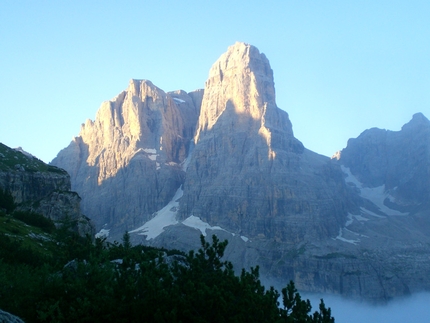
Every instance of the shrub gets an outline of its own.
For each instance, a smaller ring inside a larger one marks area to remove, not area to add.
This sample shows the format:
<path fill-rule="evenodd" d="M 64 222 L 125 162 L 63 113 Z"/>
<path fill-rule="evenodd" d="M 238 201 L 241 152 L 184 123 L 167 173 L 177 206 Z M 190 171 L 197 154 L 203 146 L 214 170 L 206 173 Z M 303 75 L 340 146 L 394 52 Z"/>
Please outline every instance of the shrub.
<path fill-rule="evenodd" d="M 14 210 L 15 206 L 14 200 L 10 192 L 4 190 L 0 188 L 0 209 L 4 209 L 8 212 L 12 212 Z"/>
<path fill-rule="evenodd" d="M 55 225 L 53 221 L 51 219 L 47 218 L 40 214 L 33 212 L 20 211 L 16 211 L 13 213 L 13 217 L 29 225 L 35 226 L 38 227 L 44 231 L 48 233 L 52 233 L 55 229 Z"/>

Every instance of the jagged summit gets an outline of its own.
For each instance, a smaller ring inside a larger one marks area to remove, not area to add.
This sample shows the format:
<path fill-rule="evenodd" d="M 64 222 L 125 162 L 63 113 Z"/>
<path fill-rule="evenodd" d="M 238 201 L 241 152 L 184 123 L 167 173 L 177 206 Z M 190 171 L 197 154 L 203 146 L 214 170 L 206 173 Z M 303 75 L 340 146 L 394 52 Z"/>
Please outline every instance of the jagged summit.
<path fill-rule="evenodd" d="M 117 227 L 120 232 L 145 220 L 154 212 L 169 201 L 183 181 L 183 173 L 181 165 L 185 160 L 195 129 L 198 110 L 194 102 L 201 102 L 201 91 L 191 93 L 179 92 L 168 94 L 149 81 L 131 79 L 126 89 L 111 100 L 103 102 L 96 114 L 95 121 L 87 120 L 77 137 L 51 162 L 55 165 L 62 165 L 71 175 L 73 188 L 84 196 L 82 203 L 85 213 L 92 214 L 98 230 L 106 224 L 111 228 Z M 115 221 L 121 217 L 121 222 Z"/>
<path fill-rule="evenodd" d="M 131 232 L 133 242 L 186 250 L 199 247 L 199 234 L 216 234 L 231 241 L 226 256 L 240 268 L 259 265 L 264 274 L 285 279 L 294 279 L 303 291 L 328 291 L 371 300 L 379 300 L 430 287 L 429 268 L 430 221 L 428 215 L 430 197 L 429 184 L 430 129 L 428 120 L 421 114 L 416 114 L 410 122 L 397 132 L 373 128 L 349 141 L 348 146 L 332 160 L 308 150 L 294 136 L 288 114 L 277 107 L 272 69 L 268 60 L 255 46 L 236 42 L 212 65 L 204 90 L 187 93 L 183 91 L 165 92 L 147 80 L 131 80 L 126 90 L 113 99 L 102 104 L 94 121 L 87 121 L 79 135 L 52 163 L 65 169 L 71 174 L 72 188 L 81 195 L 84 213 L 93 218 L 99 231 L 108 234 L 110 240 L 119 240 L 126 230 Z M 410 267 L 411 254 L 421 265 Z"/>
<path fill-rule="evenodd" d="M 257 48 L 248 44 L 238 42 L 234 45 L 229 47 L 226 53 L 222 54 L 219 59 L 215 62 L 210 70 L 206 85 L 195 140 L 195 144 L 200 140 L 202 135 L 216 126 L 223 128 L 223 132 L 240 133 L 258 133 L 264 140 L 269 149 L 268 155 L 274 155 L 273 147 L 277 147 L 287 150 L 293 147 L 299 150 L 304 149 L 299 141 L 294 138 L 292 126 L 287 113 L 276 106 L 273 73 L 268 60 L 264 54 L 259 52 Z"/>
<path fill-rule="evenodd" d="M 327 200 L 344 193 L 334 193 L 335 185 L 327 177 L 323 168 L 328 159 L 320 158 L 305 150 L 301 142 L 294 137 L 288 114 L 276 106 L 273 72 L 265 55 L 260 53 L 256 47 L 242 43 L 235 43 L 212 65 L 205 88 L 195 140 L 195 147 L 191 156 L 185 179 L 183 195 L 180 206 L 180 216 L 184 219 L 193 214 L 212 225 L 219 224 L 233 232 L 240 231 L 251 236 L 260 236 L 292 241 L 299 236 L 307 235 L 306 231 L 320 230 L 336 232 L 336 221 L 342 217 L 341 212 L 334 210 L 328 211 L 332 216 L 324 220 L 321 214 L 316 217 L 313 224 L 306 229 L 303 222 L 281 230 L 279 224 L 291 221 L 288 215 L 308 217 L 309 213 L 301 198 L 297 198 L 299 190 L 311 199 L 325 198 Z M 313 168 L 313 175 L 300 180 L 301 174 L 309 167 Z M 314 196 L 315 191 L 322 191 L 319 197 Z"/>
<path fill-rule="evenodd" d="M 409 122 L 402 127 L 402 130 L 413 129 L 417 130 L 419 128 L 430 128 L 430 122 L 423 114 L 419 112 L 414 114 L 410 122 Z"/>
<path fill-rule="evenodd" d="M 343 149 L 339 160 L 341 164 L 350 169 L 352 173 L 364 184 L 370 187 L 378 187 L 385 184 L 385 190 L 391 190 L 394 197 L 391 202 L 396 202 L 405 205 L 427 204 L 430 199 L 430 175 L 428 171 L 428 164 L 430 153 L 430 122 L 421 112 L 413 115 L 412 120 L 405 124 L 400 131 L 396 131 L 374 128 L 366 130 L 358 137 L 349 140 L 347 147 Z"/>

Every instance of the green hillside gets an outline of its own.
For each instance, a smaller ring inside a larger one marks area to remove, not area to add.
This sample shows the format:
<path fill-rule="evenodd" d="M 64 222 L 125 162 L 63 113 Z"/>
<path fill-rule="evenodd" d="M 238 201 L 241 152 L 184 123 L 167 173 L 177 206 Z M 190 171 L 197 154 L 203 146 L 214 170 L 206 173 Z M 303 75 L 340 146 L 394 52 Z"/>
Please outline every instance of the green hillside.
<path fill-rule="evenodd" d="M 63 174 L 67 174 L 66 171 L 57 167 L 46 164 L 40 160 L 34 157 L 30 157 L 14 149 L 12 149 L 5 145 L 0 142 L 0 171 L 16 170 L 18 168 L 22 167 L 24 170 L 32 172 L 53 172 Z"/>
<path fill-rule="evenodd" d="M 57 229 L 43 216 L 12 211 L 5 211 L 4 205 L 0 205 L 0 279 L 0 309 L 14 314 L 28 322 L 333 322 L 330 312 L 321 302 L 320 309 L 312 314 L 310 302 L 301 299 L 291 282 L 282 292 L 285 307 L 280 308 L 278 302 L 280 294 L 272 288 L 267 290 L 260 284 L 258 267 L 248 272 L 243 270 L 240 276 L 235 276 L 232 264 L 221 259 L 228 241 L 220 242 L 214 235 L 210 244 L 202 237 L 202 247 L 198 252 L 182 253 L 178 251 L 130 245 L 128 232 L 124 235 L 121 243 L 108 243 L 104 240 L 79 237 L 65 227 Z"/>

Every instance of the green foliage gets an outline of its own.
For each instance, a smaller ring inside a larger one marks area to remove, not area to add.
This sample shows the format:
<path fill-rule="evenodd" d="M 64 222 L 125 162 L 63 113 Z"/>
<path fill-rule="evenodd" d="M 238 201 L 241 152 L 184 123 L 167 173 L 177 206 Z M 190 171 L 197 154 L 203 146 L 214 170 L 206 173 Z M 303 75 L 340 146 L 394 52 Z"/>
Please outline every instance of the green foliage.
<path fill-rule="evenodd" d="M 172 292 L 178 300 L 171 305 L 176 321 L 193 322 L 274 322 L 278 314 L 277 299 L 279 295 L 273 288 L 267 292 L 258 279 L 258 268 L 252 269 L 250 273 L 243 270 L 240 277 L 235 276 L 232 263 L 221 260 L 228 241 L 220 242 L 217 237 L 213 236 L 211 245 L 202 238 L 202 248 L 196 253 L 191 251 L 186 258 L 185 265 L 177 264 L 173 269 L 176 285 Z"/>
<path fill-rule="evenodd" d="M 292 323 L 334 323 L 334 319 L 331 315 L 331 309 L 329 308 L 327 309 L 322 299 L 319 308 L 319 312 L 317 311 L 312 314 L 310 314 L 312 308 L 309 300 L 302 300 L 300 295 L 297 290 L 293 281 L 290 281 L 286 288 L 282 289 L 283 302 L 284 308 L 281 312 L 281 316 L 283 317 L 283 322 Z"/>
<path fill-rule="evenodd" d="M 12 215 L 13 215 L 13 217 L 29 225 L 35 226 L 39 228 L 48 233 L 52 233 L 55 229 L 55 226 L 54 222 L 50 219 L 40 214 L 34 212 L 22 211 L 15 211 Z"/>
<path fill-rule="evenodd" d="M 123 236 L 122 243 L 123 247 L 127 250 L 130 250 L 132 246 L 132 245 L 130 241 L 130 236 L 128 232 L 125 232 Z"/>
<path fill-rule="evenodd" d="M 232 264 L 222 259 L 228 241 L 220 242 L 216 236 L 212 236 L 212 244 L 201 237 L 202 247 L 196 252 L 192 251 L 187 254 L 144 246 L 132 246 L 127 231 L 123 237 L 122 244 L 116 243 L 111 244 L 102 239 L 93 240 L 79 237 L 68 230 L 56 230 L 52 236 L 58 248 L 55 259 L 29 265 L 23 261 L 10 262 L 0 261 L 0 286 L 4 286 L 0 291 L 0 308 L 19 316 L 29 322 L 292 322 L 333 323 L 330 312 L 321 301 L 320 311 L 310 315 L 311 307 L 309 301 L 302 301 L 292 282 L 282 292 L 284 299 L 284 309 L 279 308 L 278 299 L 280 295 L 273 287 L 267 289 L 260 283 L 258 267 L 242 271 L 240 276 L 235 275 Z M 13 249 L 7 249 L 6 253 L 14 253 L 21 247 L 15 244 Z M 5 247 L 11 242 L 7 240 Z"/>
<path fill-rule="evenodd" d="M 37 304 L 44 291 L 45 283 L 49 276 L 48 272 L 46 267 L 42 266 L 39 267 L 29 266 L 25 264 L 14 264 L 6 263 L 0 259 L 0 308 L 8 312 L 13 313 L 26 320 L 24 322 L 35 322 L 37 316 L 35 303 Z"/>
<path fill-rule="evenodd" d="M 4 190 L 0 188 L 0 209 L 4 209 L 9 213 L 13 211 L 15 207 L 14 199 L 10 193 L 10 192 Z"/>
<path fill-rule="evenodd" d="M 32 248 L 24 245 L 22 241 L 14 240 L 7 236 L 1 233 L 0 238 L 0 259 L 10 264 L 23 264 L 33 266 L 39 266 L 43 264 L 45 260 L 45 257 Z"/>
<path fill-rule="evenodd" d="M 31 172 L 52 172 L 65 175 L 68 173 L 66 171 L 57 167 L 50 165 L 46 164 L 42 161 L 34 157 L 27 156 L 20 152 L 10 148 L 0 142 L 0 170 L 15 170 L 16 165 L 22 166 L 26 171 Z"/>

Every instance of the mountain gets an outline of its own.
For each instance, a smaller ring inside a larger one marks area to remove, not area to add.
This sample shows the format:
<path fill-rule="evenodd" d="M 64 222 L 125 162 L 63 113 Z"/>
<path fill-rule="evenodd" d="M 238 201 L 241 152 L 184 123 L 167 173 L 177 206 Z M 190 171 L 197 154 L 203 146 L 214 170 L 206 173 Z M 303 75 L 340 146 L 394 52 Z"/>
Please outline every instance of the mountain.
<path fill-rule="evenodd" d="M 16 150 L 8 147 L 0 143 L 0 189 L 3 194 L 10 194 L 16 207 L 17 211 L 38 213 L 52 220 L 58 227 L 63 226 L 65 222 L 70 223 L 72 230 L 83 236 L 87 234 L 94 235 L 94 227 L 90 220 L 81 213 L 80 204 L 81 199 L 77 193 L 70 190 L 71 186 L 69 174 L 64 170 L 44 163 L 30 154 L 25 152 L 20 147 Z"/>
<path fill-rule="evenodd" d="M 384 199 L 384 204 L 402 213 L 424 211 L 429 209 L 430 204 L 430 174 L 429 170 L 430 158 L 430 122 L 422 113 L 416 113 L 411 121 L 403 126 L 401 131 L 396 132 L 374 128 L 363 132 L 358 138 L 349 140 L 347 147 L 341 153 L 339 159 L 340 163 L 347 168 L 367 187 L 379 187 L 383 186 L 383 190 L 392 197 Z"/>
<path fill-rule="evenodd" d="M 82 125 L 80 133 L 52 162 L 53 165 L 59 165 L 68 171 L 72 179 L 72 189 L 78 191 L 83 198 L 82 207 L 86 214 L 90 214 L 98 229 L 105 227 L 121 236 L 124 232 L 147 221 L 153 213 L 167 204 L 184 181 L 183 163 L 188 154 L 199 111 L 202 91 L 198 91 L 188 94 L 182 91 L 166 93 L 147 80 L 131 80 L 127 89 L 111 100 L 103 103 L 97 113 L 95 121 L 88 120 Z"/>
<path fill-rule="evenodd" d="M 346 189 L 341 180 L 342 176 L 340 170 L 330 164 L 330 160 L 305 149 L 302 143 L 294 137 L 291 123 L 287 113 L 276 106 L 273 73 L 266 57 L 253 46 L 238 43 L 228 49 L 211 68 L 204 93 L 198 125 L 194 141 L 195 147 L 191 156 L 184 184 L 184 194 L 180 203 L 179 213 L 182 220 L 192 214 L 213 225 L 219 225 L 231 232 L 253 237 L 259 237 L 294 244 L 306 239 L 319 240 L 336 233 L 345 216 Z"/>
<path fill-rule="evenodd" d="M 94 121 L 87 121 L 81 128 L 80 134 L 51 163 L 67 170 L 71 176 L 72 186 L 82 197 L 82 208 L 96 224 L 99 234 L 117 241 L 127 229 L 133 242 L 186 250 L 199 247 L 199 235 L 217 234 L 220 238 L 230 240 L 225 255 L 238 268 L 259 265 L 263 276 L 269 281 L 286 281 L 294 279 L 299 290 L 314 292 L 330 292 L 356 298 L 379 301 L 430 288 L 427 269 L 430 264 L 428 245 L 428 199 L 429 140 L 428 119 L 419 114 L 399 132 L 372 129 L 349 141 L 348 146 L 333 159 L 311 152 L 295 137 L 288 114 L 276 106 L 273 72 L 266 56 L 253 46 L 237 42 L 213 64 L 204 89 L 189 93 L 181 91 L 166 93 L 148 81 L 131 80 L 128 89 L 101 106 Z"/>

